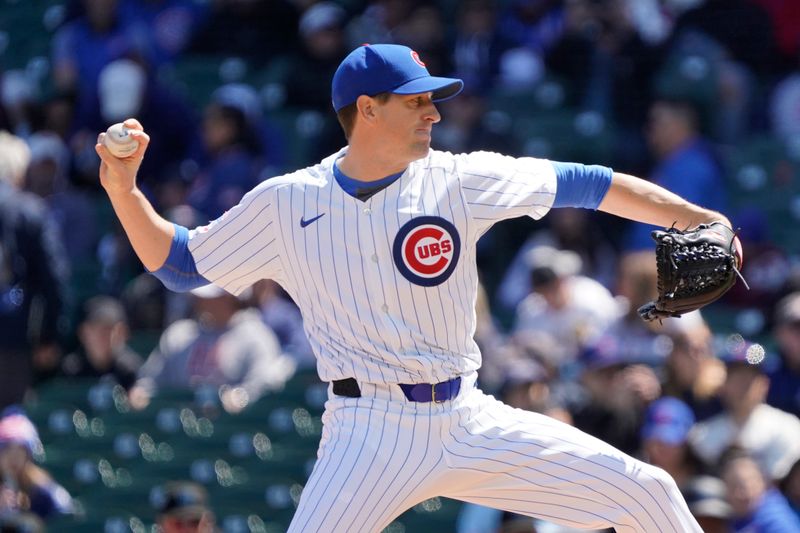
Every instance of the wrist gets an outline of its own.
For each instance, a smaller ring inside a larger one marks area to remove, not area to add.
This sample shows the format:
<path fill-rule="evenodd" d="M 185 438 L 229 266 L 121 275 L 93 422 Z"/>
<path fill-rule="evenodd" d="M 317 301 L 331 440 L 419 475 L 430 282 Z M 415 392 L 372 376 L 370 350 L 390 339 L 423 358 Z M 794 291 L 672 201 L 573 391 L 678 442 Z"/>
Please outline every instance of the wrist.
<path fill-rule="evenodd" d="M 112 201 L 116 199 L 140 195 L 142 193 L 134 182 L 130 187 L 126 187 L 118 185 L 113 185 L 103 186 L 107 194 Z"/>

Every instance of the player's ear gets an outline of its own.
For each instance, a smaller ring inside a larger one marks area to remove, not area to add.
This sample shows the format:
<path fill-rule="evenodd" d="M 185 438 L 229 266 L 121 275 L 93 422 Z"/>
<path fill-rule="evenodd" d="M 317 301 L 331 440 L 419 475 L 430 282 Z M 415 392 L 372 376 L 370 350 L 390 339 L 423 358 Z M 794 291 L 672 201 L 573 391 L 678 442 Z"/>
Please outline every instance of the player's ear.
<path fill-rule="evenodd" d="M 362 95 L 357 98 L 356 105 L 358 110 L 358 114 L 365 120 L 371 123 L 375 118 L 376 103 L 374 99 L 366 95 Z"/>

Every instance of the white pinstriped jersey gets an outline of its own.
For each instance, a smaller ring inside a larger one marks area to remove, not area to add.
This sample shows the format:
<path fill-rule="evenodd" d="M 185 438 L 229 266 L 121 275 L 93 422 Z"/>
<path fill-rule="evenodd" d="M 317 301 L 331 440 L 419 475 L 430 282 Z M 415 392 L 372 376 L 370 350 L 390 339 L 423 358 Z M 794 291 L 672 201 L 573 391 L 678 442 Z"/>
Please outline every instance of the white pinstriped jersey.
<path fill-rule="evenodd" d="M 333 163 L 345 153 L 346 148 L 314 166 L 265 181 L 244 196 L 240 204 L 209 225 L 190 231 L 189 247 L 201 275 L 236 295 L 260 279 L 274 278 L 302 309 L 305 329 L 317 357 L 320 379 L 328 381 L 353 377 L 364 383 L 437 383 L 478 369 L 482 359 L 473 338 L 476 322 L 474 309 L 478 280 L 475 257 L 475 243 L 496 221 L 526 215 L 539 219 L 553 204 L 556 187 L 555 171 L 549 161 L 530 158 L 516 158 L 485 152 L 457 155 L 431 150 L 427 157 L 411 163 L 399 179 L 363 202 L 341 189 L 333 174 Z"/>

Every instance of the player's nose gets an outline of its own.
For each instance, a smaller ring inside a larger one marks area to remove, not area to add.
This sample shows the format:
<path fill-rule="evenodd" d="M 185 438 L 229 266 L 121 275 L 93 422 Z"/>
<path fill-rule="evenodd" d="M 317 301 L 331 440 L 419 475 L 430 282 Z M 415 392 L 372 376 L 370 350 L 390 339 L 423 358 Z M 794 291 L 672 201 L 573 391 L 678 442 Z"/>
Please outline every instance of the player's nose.
<path fill-rule="evenodd" d="M 433 123 L 437 123 L 441 120 L 441 116 L 435 104 L 430 100 L 425 107 L 423 118 L 427 121 L 431 121 Z"/>

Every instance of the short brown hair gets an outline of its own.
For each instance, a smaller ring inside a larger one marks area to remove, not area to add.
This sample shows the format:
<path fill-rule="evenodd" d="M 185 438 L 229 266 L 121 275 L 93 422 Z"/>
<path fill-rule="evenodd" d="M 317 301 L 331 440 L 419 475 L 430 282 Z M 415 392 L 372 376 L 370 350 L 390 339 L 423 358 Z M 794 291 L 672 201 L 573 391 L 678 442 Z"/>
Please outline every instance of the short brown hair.
<path fill-rule="evenodd" d="M 337 118 L 344 132 L 346 139 L 350 139 L 355 123 L 357 112 L 357 102 L 355 102 L 342 108 L 337 113 Z M 383 92 L 371 97 L 383 105 L 390 98 L 391 93 L 387 92 Z"/>

